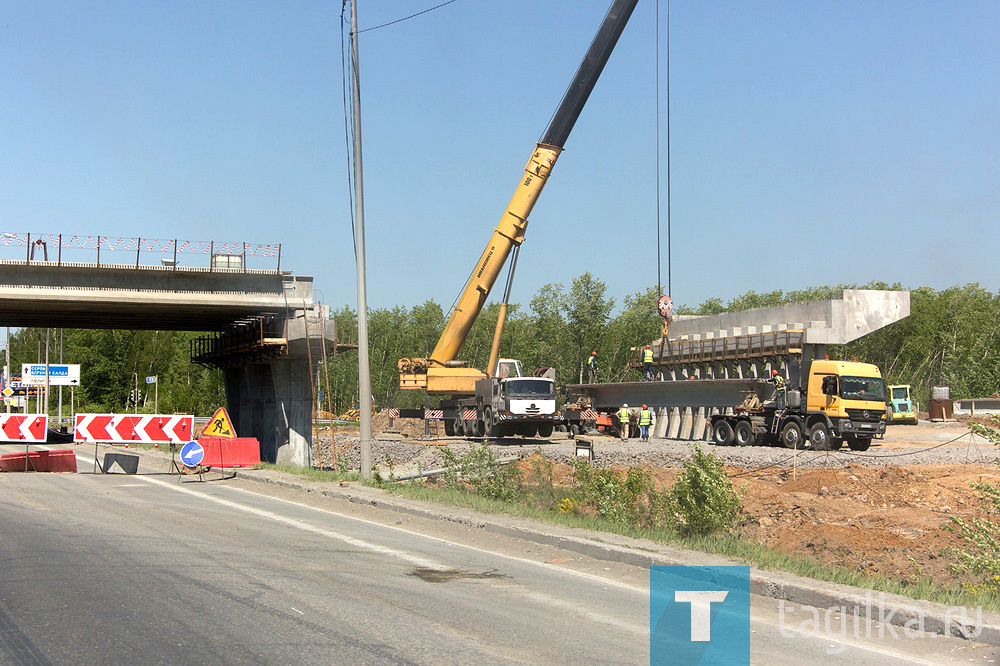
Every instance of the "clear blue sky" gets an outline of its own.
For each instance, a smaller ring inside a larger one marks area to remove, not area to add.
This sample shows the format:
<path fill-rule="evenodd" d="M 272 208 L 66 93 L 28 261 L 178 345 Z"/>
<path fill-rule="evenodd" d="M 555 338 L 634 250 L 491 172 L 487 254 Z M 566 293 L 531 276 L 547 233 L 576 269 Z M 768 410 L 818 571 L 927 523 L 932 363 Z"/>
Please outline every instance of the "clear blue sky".
<path fill-rule="evenodd" d="M 715 296 L 875 279 L 941 287 L 977 281 L 992 290 L 1000 288 L 997 224 L 1000 198 L 1000 3 L 994 1 L 673 1 L 671 5 L 671 76 L 673 296 L 690 305 Z M 105 1 L 99 3 L 7 0 L 0 21 L 0 211 L 2 231 L 283 243 L 282 268 L 314 277 L 325 303 L 355 304 L 354 259 L 348 210 L 338 1 Z M 519 174 L 608 7 L 606 0 L 460 0 L 424 16 L 361 35 L 369 300 L 372 306 L 415 305 L 431 298 L 447 307 L 456 296 L 519 179 Z M 591 271 L 617 300 L 656 283 L 655 2 L 641 0 L 531 218 L 512 300 L 526 303 L 539 287 Z M 375 26 L 438 3 L 385 0 L 359 3 L 361 28 Z M 666 281 L 666 154 L 662 166 L 663 276 Z"/>

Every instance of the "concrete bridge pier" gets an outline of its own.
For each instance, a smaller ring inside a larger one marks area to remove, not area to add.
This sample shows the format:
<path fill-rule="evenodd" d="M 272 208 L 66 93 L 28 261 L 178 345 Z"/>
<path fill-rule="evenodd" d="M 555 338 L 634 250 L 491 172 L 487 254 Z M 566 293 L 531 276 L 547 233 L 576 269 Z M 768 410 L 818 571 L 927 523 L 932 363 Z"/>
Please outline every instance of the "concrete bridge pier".
<path fill-rule="evenodd" d="M 237 433 L 255 436 L 260 440 L 262 459 L 268 462 L 304 467 L 311 466 L 313 401 L 312 386 L 319 362 L 323 359 L 323 344 L 327 344 L 327 354 L 331 355 L 336 340 L 333 320 L 326 320 L 325 333 L 322 318 L 327 317 L 327 307 L 320 308 L 296 311 L 285 321 L 286 341 L 284 353 L 263 359 L 246 359 L 237 366 L 224 368 L 227 407 Z M 313 366 L 310 373 L 310 360 Z"/>

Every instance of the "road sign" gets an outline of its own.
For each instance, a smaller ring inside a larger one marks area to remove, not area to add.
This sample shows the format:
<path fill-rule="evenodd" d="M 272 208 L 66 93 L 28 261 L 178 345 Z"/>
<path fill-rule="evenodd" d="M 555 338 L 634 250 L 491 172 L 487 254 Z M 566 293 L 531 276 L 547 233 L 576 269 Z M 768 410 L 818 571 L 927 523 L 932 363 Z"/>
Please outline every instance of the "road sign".
<path fill-rule="evenodd" d="M 48 382 L 50 386 L 80 386 L 80 364 L 49 364 L 48 369 Z M 46 382 L 46 364 L 22 364 L 21 381 L 27 385 L 43 386 Z"/>
<path fill-rule="evenodd" d="M 205 452 L 202 446 L 196 441 L 190 441 L 181 448 L 180 455 L 182 461 L 186 466 L 193 467 L 199 465 L 204 458 Z"/>
<path fill-rule="evenodd" d="M 193 432 L 193 415 L 125 415 L 103 414 L 77 414 L 74 436 L 74 442 L 119 442 L 180 443 L 190 440 Z"/>
<path fill-rule="evenodd" d="M 206 425 L 200 435 L 221 438 L 236 438 L 236 434 L 230 418 L 225 408 L 219 408 Z"/>
<path fill-rule="evenodd" d="M 146 377 L 146 383 L 149 384 L 154 384 L 158 382 L 158 377 L 156 376 L 150 376 Z"/>
<path fill-rule="evenodd" d="M 47 431 L 47 416 L 43 414 L 16 415 L 12 414 L 0 414 L 0 441 L 42 442 L 46 441 Z"/>
<path fill-rule="evenodd" d="M 8 398 L 14 395 L 14 391 L 8 386 L 9 387 L 4 388 L 3 393 L 2 391 L 3 396 Z"/>

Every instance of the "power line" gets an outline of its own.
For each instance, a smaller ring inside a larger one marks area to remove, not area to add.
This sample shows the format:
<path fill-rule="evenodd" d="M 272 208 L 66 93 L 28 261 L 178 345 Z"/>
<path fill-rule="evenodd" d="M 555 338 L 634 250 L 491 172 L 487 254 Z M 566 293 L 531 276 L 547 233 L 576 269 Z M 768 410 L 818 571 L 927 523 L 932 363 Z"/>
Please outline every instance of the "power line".
<path fill-rule="evenodd" d="M 386 23 L 357 31 L 358 34 L 386 27 L 427 13 L 453 3 L 458 0 L 449 0 L 445 2 L 408 16 Z"/>

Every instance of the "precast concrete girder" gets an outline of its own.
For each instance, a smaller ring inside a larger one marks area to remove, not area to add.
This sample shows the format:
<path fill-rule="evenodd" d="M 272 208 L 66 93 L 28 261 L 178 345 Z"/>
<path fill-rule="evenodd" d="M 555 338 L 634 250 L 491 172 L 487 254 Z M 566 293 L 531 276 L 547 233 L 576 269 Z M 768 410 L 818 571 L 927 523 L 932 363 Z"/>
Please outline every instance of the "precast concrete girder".
<path fill-rule="evenodd" d="M 910 312 L 910 291 L 844 289 L 839 298 L 726 313 L 704 317 L 679 317 L 669 325 L 670 340 L 698 340 L 733 337 L 790 330 L 804 330 L 803 343 L 815 345 L 845 344 L 908 316 Z M 658 346 L 660 340 L 651 343 Z"/>
<path fill-rule="evenodd" d="M 762 402 L 773 393 L 773 386 L 762 380 L 750 379 L 704 379 L 687 381 L 661 381 L 571 385 L 567 387 L 571 397 L 577 395 L 589 396 L 593 408 L 604 411 L 618 408 L 627 402 L 632 408 L 645 404 L 654 409 L 665 408 L 676 409 L 694 408 L 709 406 L 722 408 L 738 406 L 743 403 L 749 393 L 755 393 Z"/>

